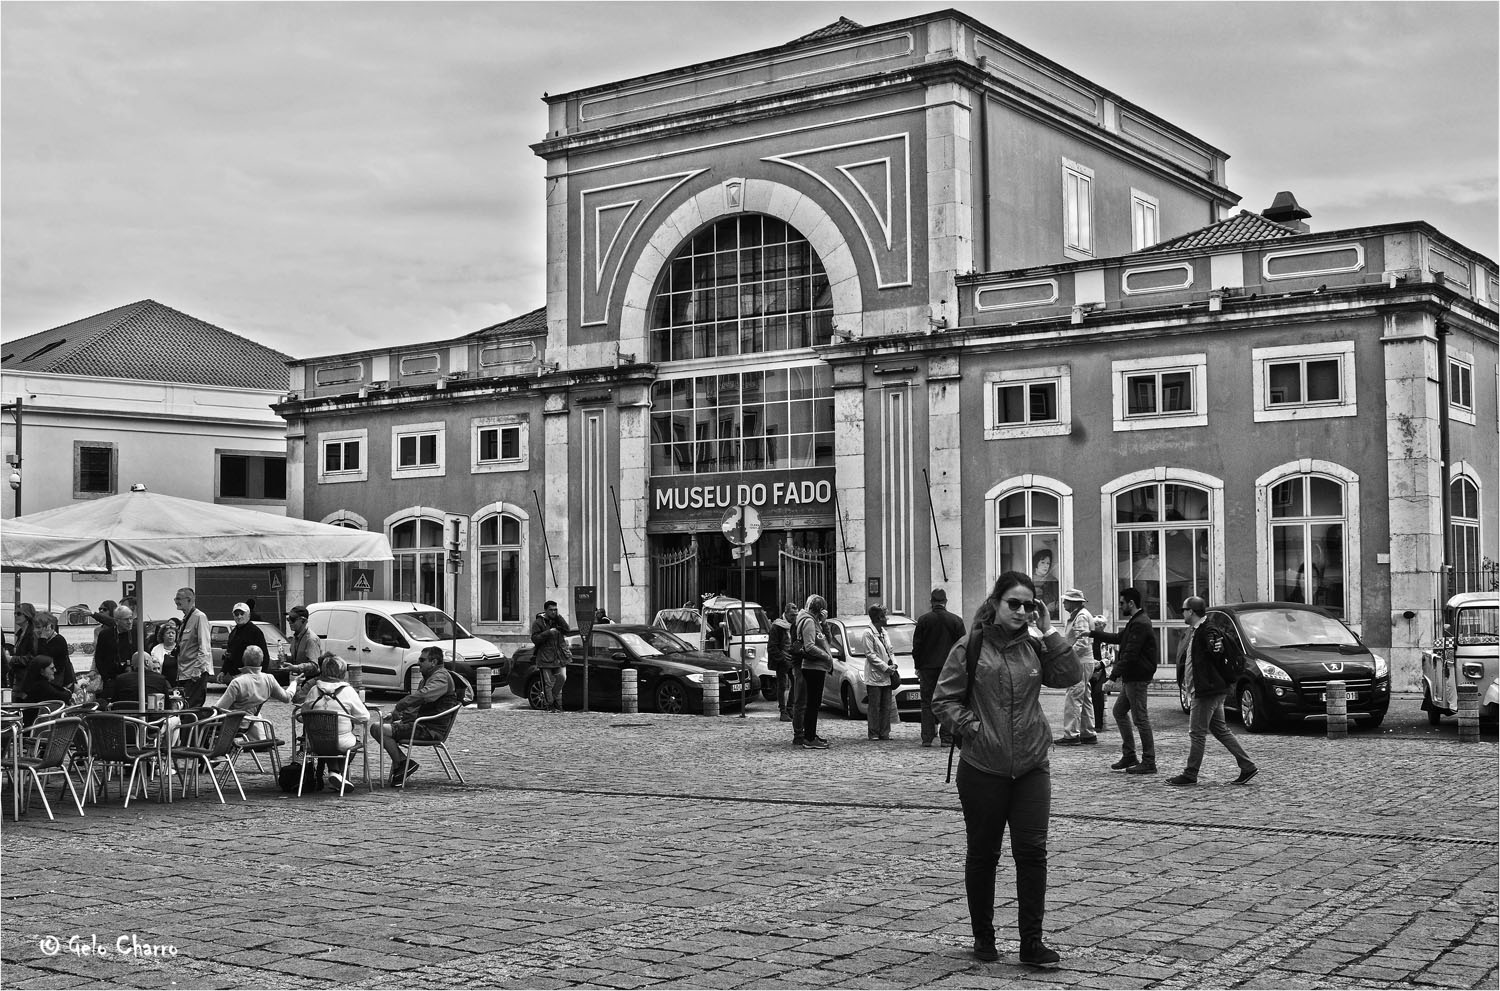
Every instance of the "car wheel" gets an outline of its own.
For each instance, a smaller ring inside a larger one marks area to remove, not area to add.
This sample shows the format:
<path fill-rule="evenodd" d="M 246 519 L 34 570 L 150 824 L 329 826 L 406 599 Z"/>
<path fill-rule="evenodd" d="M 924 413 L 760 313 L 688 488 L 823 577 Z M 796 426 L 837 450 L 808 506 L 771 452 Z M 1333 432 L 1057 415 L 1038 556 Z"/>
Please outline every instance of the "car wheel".
<path fill-rule="evenodd" d="M 1385 711 L 1377 713 L 1372 718 L 1356 725 L 1360 728 L 1376 729 L 1381 725 L 1386 715 Z"/>
<path fill-rule="evenodd" d="M 842 712 L 844 719 L 855 720 L 864 718 L 855 700 L 852 686 L 846 682 L 841 688 Z"/>
<path fill-rule="evenodd" d="M 1263 733 L 1270 727 L 1270 720 L 1261 699 L 1253 685 L 1246 683 L 1240 687 L 1239 697 L 1241 722 L 1250 733 Z"/>
<path fill-rule="evenodd" d="M 1190 712 L 1191 706 L 1191 697 L 1186 686 L 1180 681 L 1178 685 L 1179 693 L 1179 703 L 1183 712 L 1186 713 Z"/>
<path fill-rule="evenodd" d="M 545 692 L 540 674 L 533 674 L 527 681 L 525 687 L 525 696 L 531 708 L 541 710 L 546 708 Z"/>
<path fill-rule="evenodd" d="M 1430 725 L 1435 726 L 1440 725 L 1442 714 L 1437 709 L 1432 701 L 1430 690 L 1424 687 L 1424 700 L 1427 719 Z"/>
<path fill-rule="evenodd" d="M 655 692 L 655 698 L 657 711 L 669 714 L 682 714 L 688 711 L 686 688 L 679 682 L 672 679 L 664 679 L 658 685 Z"/>

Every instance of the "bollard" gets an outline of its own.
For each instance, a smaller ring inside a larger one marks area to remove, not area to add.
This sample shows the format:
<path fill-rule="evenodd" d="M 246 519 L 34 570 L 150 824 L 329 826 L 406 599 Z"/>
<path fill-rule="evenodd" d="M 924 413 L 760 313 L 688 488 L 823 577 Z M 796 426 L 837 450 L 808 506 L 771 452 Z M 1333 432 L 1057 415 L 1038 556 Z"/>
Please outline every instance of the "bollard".
<path fill-rule="evenodd" d="M 475 673 L 475 686 L 476 704 L 479 709 L 492 709 L 492 670 L 487 667 L 478 667 Z"/>
<path fill-rule="evenodd" d="M 1479 742 L 1480 736 L 1479 732 L 1480 692 L 1478 684 L 1459 684 L 1457 688 L 1457 711 L 1459 731 L 1459 741 L 1465 743 Z"/>
<path fill-rule="evenodd" d="M 626 667 L 621 672 L 621 711 L 625 714 L 635 714 L 639 712 L 638 683 L 637 673 L 635 669 Z"/>
<path fill-rule="evenodd" d="M 351 687 L 361 692 L 361 697 L 363 700 L 362 667 L 362 663 L 353 661 L 346 662 L 346 680 Z"/>
<path fill-rule="evenodd" d="M 715 672 L 705 672 L 703 676 L 703 715 L 716 717 L 720 715 L 719 673 Z"/>
<path fill-rule="evenodd" d="M 1342 681 L 1329 681 L 1326 687 L 1327 737 L 1331 739 L 1346 737 L 1348 728 L 1347 717 L 1347 684 Z"/>

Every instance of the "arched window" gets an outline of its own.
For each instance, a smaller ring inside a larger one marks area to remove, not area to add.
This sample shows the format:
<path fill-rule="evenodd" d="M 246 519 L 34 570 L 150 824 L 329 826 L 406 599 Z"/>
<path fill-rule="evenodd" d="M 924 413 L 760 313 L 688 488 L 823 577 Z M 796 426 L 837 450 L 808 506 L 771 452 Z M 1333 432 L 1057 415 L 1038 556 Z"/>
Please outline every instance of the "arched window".
<path fill-rule="evenodd" d="M 829 343 L 833 326 L 833 300 L 825 268 L 805 238 L 782 220 L 758 214 L 744 214 L 722 219 L 700 230 L 681 247 L 661 275 L 650 308 L 649 338 L 651 362 L 664 362 L 785 350 Z"/>
<path fill-rule="evenodd" d="M 1323 606 L 1340 619 L 1348 615 L 1345 574 L 1348 557 L 1345 485 L 1340 479 L 1309 473 L 1286 479 L 1272 486 L 1270 492 L 1272 596 L 1278 601 L 1303 602 Z"/>
<path fill-rule="evenodd" d="M 1474 481 L 1466 476 L 1458 476 L 1450 482 L 1449 503 L 1450 526 L 1446 558 L 1452 572 L 1449 594 L 1479 590 L 1488 586 L 1481 583 L 1481 574 L 1479 490 Z"/>
<path fill-rule="evenodd" d="M 1057 616 L 1060 595 L 1059 576 L 1063 561 L 1061 553 L 1062 531 L 1059 495 L 1042 489 L 1029 487 L 1003 493 L 995 501 L 995 572 L 1018 571 L 1031 576 L 1036 586 L 1037 597 L 1046 602 L 1053 615 Z"/>
<path fill-rule="evenodd" d="M 1120 490 L 1113 497 L 1116 596 L 1127 587 L 1137 588 L 1148 616 L 1158 625 L 1158 677 L 1170 672 L 1177 646 L 1186 627 L 1182 619 L 1182 601 L 1197 594 L 1213 600 L 1212 583 L 1215 572 L 1214 497 L 1209 489 L 1180 481 L 1153 481 Z"/>
<path fill-rule="evenodd" d="M 444 525 L 439 519 L 415 518 L 395 523 L 390 530 L 390 540 L 394 557 L 392 565 L 392 598 L 446 609 L 445 596 L 445 574 Z"/>
<path fill-rule="evenodd" d="M 342 563 L 329 563 L 321 565 L 321 601 L 336 601 L 357 598 L 360 591 L 368 594 L 374 593 L 373 589 L 355 589 L 355 570 L 371 568 L 369 562 L 346 562 Z M 357 530 L 367 530 L 367 524 L 362 516 L 342 510 L 321 519 L 322 523 Z"/>
<path fill-rule="evenodd" d="M 481 622 L 520 622 L 522 618 L 521 594 L 523 579 L 522 521 L 509 513 L 499 513 L 484 518 L 479 522 L 478 563 L 479 592 L 478 617 Z"/>

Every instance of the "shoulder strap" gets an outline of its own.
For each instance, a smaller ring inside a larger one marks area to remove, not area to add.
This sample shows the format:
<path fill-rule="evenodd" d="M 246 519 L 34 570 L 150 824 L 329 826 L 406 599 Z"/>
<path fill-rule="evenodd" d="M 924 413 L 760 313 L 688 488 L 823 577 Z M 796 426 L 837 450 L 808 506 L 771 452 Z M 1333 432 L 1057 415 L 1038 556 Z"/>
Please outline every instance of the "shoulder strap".
<path fill-rule="evenodd" d="M 318 698 L 332 698 L 346 714 L 352 718 L 357 718 L 350 708 L 340 699 L 337 691 L 329 692 L 319 684 L 315 684 L 314 686 L 318 693 Z"/>
<path fill-rule="evenodd" d="M 976 671 L 982 645 L 982 637 L 977 628 L 969 632 L 966 644 L 966 683 L 964 697 L 965 708 L 969 705 L 972 694 Z M 957 735 L 954 734 L 950 743 L 950 747 L 947 776 L 944 783 L 951 781 L 954 755 L 957 743 Z"/>

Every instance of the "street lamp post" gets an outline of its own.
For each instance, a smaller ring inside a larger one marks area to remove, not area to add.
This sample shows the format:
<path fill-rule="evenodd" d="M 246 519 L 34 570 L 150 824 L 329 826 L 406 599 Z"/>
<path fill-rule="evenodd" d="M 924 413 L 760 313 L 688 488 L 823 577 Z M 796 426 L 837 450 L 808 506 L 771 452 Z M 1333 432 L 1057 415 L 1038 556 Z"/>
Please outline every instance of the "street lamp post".
<path fill-rule="evenodd" d="M 14 494 L 14 517 L 22 516 L 22 449 L 24 401 L 19 395 L 13 404 L 4 404 L 3 411 L 13 414 L 15 425 L 15 450 L 6 458 L 11 469 L 8 480 Z M 13 604 L 18 607 L 22 600 L 21 577 L 20 571 L 13 574 Z"/>

